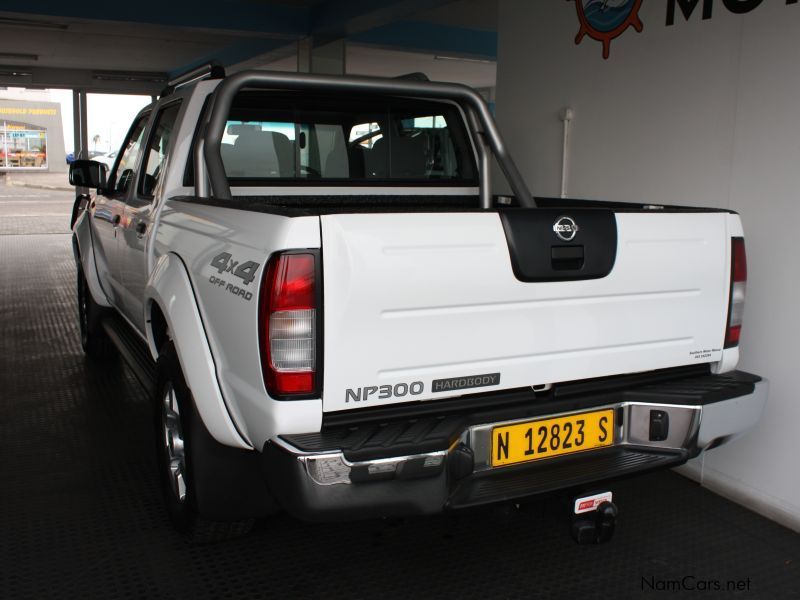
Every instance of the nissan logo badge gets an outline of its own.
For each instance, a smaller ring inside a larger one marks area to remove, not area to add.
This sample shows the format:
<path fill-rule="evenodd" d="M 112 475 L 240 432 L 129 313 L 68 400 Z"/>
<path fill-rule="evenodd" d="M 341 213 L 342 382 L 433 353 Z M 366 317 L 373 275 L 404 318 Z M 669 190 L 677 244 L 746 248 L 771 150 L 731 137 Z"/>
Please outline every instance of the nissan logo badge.
<path fill-rule="evenodd" d="M 553 226 L 553 230 L 558 237 L 565 242 L 569 242 L 573 240 L 579 230 L 579 228 L 573 219 L 567 216 L 560 216 L 555 222 Z"/>

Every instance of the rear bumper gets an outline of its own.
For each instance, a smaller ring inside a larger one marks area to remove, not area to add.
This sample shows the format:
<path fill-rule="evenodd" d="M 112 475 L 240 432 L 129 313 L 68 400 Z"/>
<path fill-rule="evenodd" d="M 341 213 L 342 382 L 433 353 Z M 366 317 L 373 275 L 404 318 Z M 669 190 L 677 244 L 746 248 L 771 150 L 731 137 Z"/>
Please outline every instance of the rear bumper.
<path fill-rule="evenodd" d="M 664 384 L 617 391 L 615 400 L 604 402 L 608 394 L 589 402 L 570 402 L 571 410 L 487 421 L 462 419 L 464 424 L 443 448 L 420 444 L 416 453 L 413 445 L 385 443 L 381 453 L 368 453 L 340 447 L 320 433 L 311 445 L 308 436 L 278 436 L 265 445 L 262 459 L 269 488 L 284 508 L 296 516 L 310 520 L 334 520 L 436 513 L 448 508 L 460 508 L 521 498 L 551 491 L 586 485 L 650 470 L 676 466 L 706 450 L 728 442 L 757 424 L 767 398 L 768 381 L 740 373 L 718 376 L 711 375 Z M 491 468 L 491 434 L 496 426 L 600 409 L 609 407 L 617 411 L 614 445 L 605 449 L 500 468 Z M 665 440 L 650 440 L 650 413 L 656 409 L 669 415 L 669 431 Z M 388 440 L 387 430 L 395 426 L 382 424 L 379 435 Z M 402 432 L 393 439 L 410 438 Z M 728 393 L 718 393 L 725 385 Z M 745 386 L 740 380 L 749 377 Z"/>

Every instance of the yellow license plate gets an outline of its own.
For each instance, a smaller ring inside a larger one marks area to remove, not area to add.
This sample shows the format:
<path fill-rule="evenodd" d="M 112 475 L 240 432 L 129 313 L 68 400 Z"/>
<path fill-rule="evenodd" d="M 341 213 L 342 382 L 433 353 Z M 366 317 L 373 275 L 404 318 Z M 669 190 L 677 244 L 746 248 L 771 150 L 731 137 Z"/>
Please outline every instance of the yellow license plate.
<path fill-rule="evenodd" d="M 492 432 L 492 466 L 495 467 L 548 458 L 600 448 L 612 445 L 614 440 L 614 408 L 599 411 L 589 412 L 510 425 L 495 427 Z"/>

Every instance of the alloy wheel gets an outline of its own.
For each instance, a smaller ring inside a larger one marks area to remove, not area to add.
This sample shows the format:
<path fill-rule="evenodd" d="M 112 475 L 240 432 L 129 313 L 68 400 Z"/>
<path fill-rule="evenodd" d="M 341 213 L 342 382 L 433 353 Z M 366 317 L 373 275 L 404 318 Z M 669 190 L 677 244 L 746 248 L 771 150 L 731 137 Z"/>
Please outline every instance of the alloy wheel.
<path fill-rule="evenodd" d="M 186 495 L 187 484 L 185 450 L 185 446 L 178 402 L 175 390 L 171 383 L 168 383 L 164 391 L 162 402 L 162 434 L 168 473 L 168 478 L 172 492 L 179 502 L 184 502 Z"/>

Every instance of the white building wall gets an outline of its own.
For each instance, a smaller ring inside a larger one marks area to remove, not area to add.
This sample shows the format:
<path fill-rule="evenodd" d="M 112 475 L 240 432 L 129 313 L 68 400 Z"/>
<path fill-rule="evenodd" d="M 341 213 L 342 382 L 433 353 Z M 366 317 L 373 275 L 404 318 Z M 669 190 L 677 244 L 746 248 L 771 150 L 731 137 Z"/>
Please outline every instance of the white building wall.
<path fill-rule="evenodd" d="M 712 19 L 701 20 L 702 0 L 688 22 L 677 8 L 674 26 L 665 26 L 668 0 L 647 0 L 639 13 L 645 28 L 640 34 L 630 29 L 612 42 L 609 60 L 602 59 L 602 44 L 586 37 L 578 46 L 574 40 L 579 28 L 575 4 L 561 0 L 502 0 L 500 4 L 497 117 L 518 165 L 537 195 L 556 196 L 560 193 L 562 124 L 558 116 L 567 105 L 573 109 L 568 196 L 637 202 L 703 205 L 730 208 L 741 213 L 746 234 L 749 268 L 748 292 L 740 367 L 771 379 L 771 397 L 761 423 L 752 433 L 697 460 L 684 471 L 702 480 L 704 484 L 800 531 L 800 434 L 800 404 L 795 376 L 800 335 L 800 240 L 800 149 L 800 4 L 786 5 L 785 0 L 765 0 L 749 14 L 732 15 L 719 0 L 714 1 Z"/>

